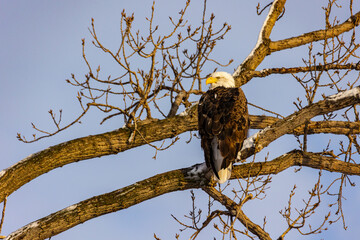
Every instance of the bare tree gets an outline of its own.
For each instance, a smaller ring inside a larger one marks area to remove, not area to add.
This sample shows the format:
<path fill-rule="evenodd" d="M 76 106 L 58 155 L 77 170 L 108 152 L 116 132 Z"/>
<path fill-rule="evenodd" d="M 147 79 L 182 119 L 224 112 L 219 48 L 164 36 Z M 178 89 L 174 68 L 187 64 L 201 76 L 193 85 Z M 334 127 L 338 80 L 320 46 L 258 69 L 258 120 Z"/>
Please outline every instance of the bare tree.
<path fill-rule="evenodd" d="M 288 233 L 296 231 L 302 235 L 318 234 L 337 221 L 346 228 L 343 206 L 343 192 L 345 187 L 355 186 L 349 176 L 360 175 L 359 159 L 360 149 L 358 136 L 360 129 L 358 107 L 360 101 L 359 72 L 360 68 L 359 51 L 360 44 L 356 31 L 360 21 L 360 12 L 353 11 L 353 0 L 343 6 L 349 9 L 349 18 L 341 23 L 331 12 L 341 4 L 334 0 L 329 0 L 324 8 L 326 26 L 322 29 L 275 41 L 269 39 L 275 24 L 285 13 L 285 0 L 276 0 L 265 6 L 257 5 L 258 15 L 268 12 L 254 48 L 233 74 L 238 87 L 250 83 L 255 78 L 264 78 L 276 74 L 286 74 L 297 81 L 304 94 L 293 103 L 298 110 L 286 117 L 272 110 L 250 104 L 268 115 L 250 115 L 251 129 L 260 129 L 246 140 L 238 158 L 247 160 L 235 166 L 231 177 L 232 182 L 225 186 L 217 186 L 205 176 L 206 168 L 204 163 L 155 175 L 129 186 L 87 199 L 31 223 L 8 235 L 4 239 L 47 239 L 95 217 L 124 209 L 166 193 L 191 189 L 200 189 L 209 195 L 208 212 L 202 214 L 195 202 L 196 196 L 192 192 L 191 197 L 193 204 L 189 215 L 185 218 L 173 217 L 182 229 L 191 232 L 191 239 L 196 239 L 202 231 L 212 225 L 222 235 L 236 240 L 239 236 L 252 239 L 285 239 Z M 0 230 L 4 221 L 7 197 L 28 182 L 43 174 L 61 166 L 83 160 L 122 152 L 138 146 L 149 145 L 155 149 L 155 153 L 176 146 L 179 134 L 197 130 L 197 101 L 204 90 L 202 82 L 210 72 L 203 72 L 205 66 L 215 69 L 229 65 L 233 60 L 221 64 L 212 54 L 217 42 L 225 37 L 231 27 L 226 23 L 217 28 L 214 22 L 215 16 L 207 14 L 205 1 L 200 25 L 196 27 L 190 26 L 184 16 L 191 2 L 187 1 L 177 17 L 169 17 L 173 29 L 161 34 L 158 26 L 154 25 L 155 3 L 147 20 L 149 32 L 141 33 L 133 27 L 134 16 L 121 12 L 121 41 L 118 48 L 113 50 L 106 47 L 96 32 L 96 23 L 92 19 L 90 31 L 93 38 L 92 44 L 115 61 L 121 70 L 116 76 L 103 74 L 100 66 L 95 66 L 87 59 L 85 38 L 82 42 L 83 58 L 88 67 L 88 72 L 83 80 L 73 74 L 67 82 L 78 89 L 77 97 L 81 112 L 71 123 L 62 124 L 62 111 L 57 115 L 52 111 L 48 111 L 56 129 L 52 132 L 32 124 L 35 132 L 31 140 L 18 133 L 18 140 L 28 143 L 50 137 L 79 123 L 91 108 L 99 110 L 103 117 L 102 123 L 112 118 L 122 118 L 124 126 L 111 132 L 74 139 L 33 154 L 10 167 L 0 172 L 0 201 L 4 202 Z M 296 194 L 296 183 L 289 194 L 288 203 L 280 212 L 287 226 L 279 236 L 270 236 L 266 229 L 266 218 L 262 224 L 256 223 L 242 209 L 250 201 L 264 199 L 273 176 L 291 167 L 318 168 L 319 173 L 307 196 L 301 196 L 302 205 L 294 205 L 294 199 L 299 198 Z M 304 45 L 308 46 L 308 53 L 301 57 L 304 65 L 287 68 L 281 66 L 264 69 L 257 68 L 272 53 L 291 49 Z M 272 159 L 257 157 L 264 148 L 284 135 L 293 135 L 298 143 L 298 148 Z M 321 133 L 340 135 L 342 140 L 335 144 L 327 144 L 326 148 L 309 152 L 310 136 Z M 331 181 L 323 181 L 323 172 L 335 172 Z M 314 223 L 311 219 L 316 214 L 322 214 L 322 220 Z M 134 60 L 143 62 L 144 69 L 132 64 Z M 329 204 L 324 203 L 323 198 L 328 198 Z M 169 137 L 173 140 L 165 142 Z"/>

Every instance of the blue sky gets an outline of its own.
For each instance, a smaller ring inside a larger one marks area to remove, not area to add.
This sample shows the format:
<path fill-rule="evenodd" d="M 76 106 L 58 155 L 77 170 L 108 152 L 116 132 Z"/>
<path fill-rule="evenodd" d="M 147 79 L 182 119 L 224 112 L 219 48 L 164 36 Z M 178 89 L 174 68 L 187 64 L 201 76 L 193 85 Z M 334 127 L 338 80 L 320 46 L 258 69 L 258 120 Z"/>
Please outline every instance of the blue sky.
<path fill-rule="evenodd" d="M 73 73 L 80 78 L 88 71 L 82 59 L 81 39 L 86 38 L 88 55 L 95 66 L 101 62 L 103 69 L 116 72 L 116 66 L 106 56 L 90 46 L 91 38 L 88 29 L 93 17 L 101 40 L 110 47 L 118 45 L 120 16 L 122 9 L 135 14 L 135 28 L 146 30 L 145 19 L 150 13 L 151 1 L 90 1 L 0 0 L 0 149 L 1 154 L 0 169 L 6 168 L 35 152 L 71 139 L 112 130 L 122 126 L 121 121 L 114 119 L 101 126 L 102 115 L 95 111 L 90 112 L 81 125 L 76 125 L 69 130 L 52 137 L 30 144 L 21 143 L 15 138 L 18 132 L 30 138 L 33 132 L 30 123 L 34 122 L 37 126 L 51 129 L 52 125 L 47 111 L 63 109 L 63 122 L 69 122 L 81 110 L 76 102 L 76 89 L 64 82 Z M 198 140 L 186 144 L 189 134 L 184 133 L 179 144 L 167 151 L 158 153 L 157 161 L 152 159 L 154 152 L 152 148 L 145 146 L 112 156 L 99 158 L 68 165 L 39 177 L 9 196 L 2 236 L 6 235 L 26 224 L 84 199 L 120 188 L 159 173 L 195 164 L 204 161 Z M 190 192 L 184 191 L 165 195 L 137 205 L 128 209 L 91 220 L 51 239 L 151 239 L 155 232 L 161 239 L 173 239 L 180 226 L 171 218 L 170 213 L 180 218 L 191 209 Z M 255 10 L 256 2 L 220 1 L 209 0 L 208 13 L 214 12 L 218 23 L 228 22 L 233 28 L 223 41 L 218 44 L 213 56 L 224 62 L 234 58 L 234 63 L 222 70 L 230 72 L 249 54 L 255 43 L 265 15 L 257 16 Z M 292 168 L 274 177 L 268 196 L 264 202 L 254 201 L 245 206 L 244 211 L 255 221 L 261 224 L 264 214 L 268 216 L 268 230 L 274 239 L 284 229 L 278 212 L 287 202 L 289 192 L 295 183 L 299 186 L 299 203 L 302 194 L 316 182 L 317 171 L 305 169 L 295 174 Z M 263 79 L 254 79 L 243 88 L 249 102 L 265 107 L 286 116 L 296 110 L 292 103 L 302 92 L 290 76 L 274 76 Z M 323 28 L 324 22 L 322 7 L 327 1 L 301 2 L 289 1 L 286 6 L 286 16 L 276 24 L 270 39 L 276 40 Z M 345 232 L 338 223 L 322 236 L 305 237 L 307 239 L 326 239 L 353 238 L 360 235 L 358 224 L 360 192 L 356 187 L 347 190 L 345 208 L 349 229 Z M 301 47 L 274 54 L 265 60 L 258 68 L 298 66 L 307 55 L 307 47 Z M 165 32 L 169 24 L 167 16 L 176 14 L 184 5 L 183 1 L 156 1 L 156 21 Z M 268 151 L 271 159 L 296 147 L 295 138 L 285 136 L 269 146 L 257 158 L 263 158 Z M 202 14 L 201 1 L 192 1 L 187 17 L 195 25 L 199 23 Z M 322 146 L 327 144 L 328 134 L 313 138 L 313 150 L 322 150 Z M 206 209 L 207 197 L 200 191 L 195 191 L 200 207 Z M 338 12 L 340 21 L 346 20 L 349 14 L 345 7 Z M 251 114 L 264 114 L 253 108 L 249 108 Z M 209 239 L 210 231 L 203 234 L 200 239 Z M 181 239 L 189 236 L 184 232 Z"/>

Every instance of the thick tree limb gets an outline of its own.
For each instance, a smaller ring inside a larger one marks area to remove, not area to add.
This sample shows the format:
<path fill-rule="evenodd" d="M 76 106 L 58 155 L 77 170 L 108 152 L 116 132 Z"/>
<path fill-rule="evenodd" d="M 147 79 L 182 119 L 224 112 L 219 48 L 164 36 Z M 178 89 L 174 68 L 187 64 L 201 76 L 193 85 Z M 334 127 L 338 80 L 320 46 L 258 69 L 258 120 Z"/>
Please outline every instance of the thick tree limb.
<path fill-rule="evenodd" d="M 16 190 L 33 179 L 47 172 L 70 163 L 117 153 L 152 142 L 173 137 L 181 133 L 197 129 L 197 118 L 196 109 L 195 107 L 185 114 L 167 119 L 155 121 L 148 123 L 138 122 L 137 129 L 143 137 L 135 134 L 134 140 L 129 144 L 127 140 L 131 134 L 131 129 L 124 128 L 102 134 L 75 139 L 49 148 L 31 155 L 12 166 L 0 172 L 0 202 Z M 351 94 L 346 95 L 349 91 L 343 93 L 344 98 L 335 99 L 335 98 L 322 101 L 291 115 L 284 119 L 261 116 L 251 116 L 251 128 L 261 129 L 266 128 L 267 134 L 264 130 L 259 134 L 258 145 L 258 151 L 279 137 L 287 133 L 294 134 L 302 134 L 304 121 L 318 115 L 334 111 L 360 102 L 357 94 L 358 88 L 353 89 L 355 90 L 350 90 Z M 327 121 L 329 122 L 310 122 L 308 126 L 308 133 L 324 133 L 347 134 L 355 134 L 360 132 L 359 123 L 337 122 Z M 249 146 L 248 153 L 242 152 L 243 156 L 250 156 L 255 150 L 254 146 Z M 270 125 L 271 127 L 265 128 Z"/>
<path fill-rule="evenodd" d="M 360 24 L 360 11 L 354 15 L 341 24 L 337 25 L 326 30 L 320 30 L 307 33 L 294 37 L 282 40 L 271 42 L 269 46 L 270 48 L 270 52 L 280 51 L 286 49 L 292 48 L 307 44 L 311 42 L 322 40 L 338 36 L 343 33 L 349 31 L 354 28 Z"/>
<path fill-rule="evenodd" d="M 36 240 L 49 238 L 86 221 L 99 216 L 124 209 L 149 199 L 174 191 L 184 190 L 199 187 L 202 179 L 186 178 L 188 174 L 193 168 L 185 168 L 160 174 L 115 191 L 94 197 L 70 206 L 57 212 L 29 224 L 17 230 L 5 238 L 7 240 Z"/>
<path fill-rule="evenodd" d="M 249 231 L 255 235 L 261 240 L 271 240 L 270 235 L 266 232 L 258 225 L 252 222 L 244 213 L 239 205 L 229 198 L 226 195 L 222 194 L 213 187 L 206 186 L 202 188 L 202 189 L 211 196 L 211 197 L 219 202 L 226 207 L 229 211 L 233 213 L 233 216 L 235 216 Z"/>
<path fill-rule="evenodd" d="M 334 134 L 344 135 L 353 134 L 360 134 L 360 122 L 356 122 L 334 121 L 309 121 L 308 125 L 307 134 L 317 134 L 321 133 Z M 280 120 L 279 118 L 267 116 L 260 116 L 250 115 L 250 125 L 251 129 L 263 129 Z M 299 126 L 292 130 L 290 130 L 286 133 L 289 134 L 302 135 L 304 132 L 305 125 L 303 124 Z"/>
<path fill-rule="evenodd" d="M 7 236 L 6 240 L 24 240 L 29 239 L 36 240 L 45 239 L 55 235 L 84 222 L 88 220 L 108 213 L 118 211 L 130 207 L 139 203 L 170 192 L 199 188 L 207 186 L 204 180 L 204 173 L 206 173 L 206 163 L 187 168 L 170 171 L 138 182 L 134 184 L 112 192 L 96 196 L 68 207 L 27 225 Z M 305 166 L 317 169 L 322 169 L 328 171 L 360 176 L 360 165 L 342 161 L 329 157 L 314 153 L 305 153 L 298 150 L 294 150 L 271 161 L 267 162 L 260 162 L 243 164 L 234 166 L 231 177 L 231 179 L 238 179 L 263 175 L 276 174 L 293 166 Z"/>
<path fill-rule="evenodd" d="M 16 190 L 33 179 L 56 168 L 63 166 L 70 163 L 117 153 L 152 142 L 174 137 L 183 132 L 197 129 L 197 113 L 193 108 L 185 117 L 178 116 L 171 118 L 148 123 L 144 122 L 137 123 L 137 131 L 127 128 L 123 128 L 110 132 L 76 139 L 53 146 L 37 153 L 31 155 L 8 168 L 0 172 L 0 202 Z M 128 142 L 129 136 L 135 131 L 135 136 L 131 143 Z M 142 134 L 137 134 L 139 132 Z"/>
<path fill-rule="evenodd" d="M 332 172 L 337 172 L 346 174 L 351 175 L 355 175 L 360 176 L 360 165 L 342 161 L 334 159 L 333 157 L 324 156 L 320 154 L 308 152 L 306 153 L 299 150 L 294 150 L 277 158 L 271 161 L 267 162 L 255 162 L 246 164 L 236 165 L 232 172 L 231 179 L 239 179 L 258 176 L 262 175 L 277 174 L 291 167 L 296 166 L 301 166 L 310 167 L 316 169 L 320 169 Z"/>

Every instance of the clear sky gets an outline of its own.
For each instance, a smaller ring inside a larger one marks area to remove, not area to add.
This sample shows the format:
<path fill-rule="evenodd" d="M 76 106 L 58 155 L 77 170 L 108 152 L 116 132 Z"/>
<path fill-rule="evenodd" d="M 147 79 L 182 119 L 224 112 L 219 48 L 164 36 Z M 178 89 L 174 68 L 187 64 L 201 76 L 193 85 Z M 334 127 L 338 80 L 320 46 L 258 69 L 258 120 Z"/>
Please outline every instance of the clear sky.
<path fill-rule="evenodd" d="M 102 115 L 94 110 L 78 125 L 56 136 L 30 144 L 21 143 L 15 138 L 18 132 L 30 138 L 32 133 L 31 121 L 40 127 L 53 129 L 47 111 L 63 109 L 63 122 L 69 122 L 81 110 L 76 102 L 76 89 L 64 82 L 73 73 L 80 78 L 87 73 L 87 68 L 82 59 L 81 39 L 86 38 L 88 55 L 95 66 L 100 63 L 111 70 L 114 66 L 110 59 L 90 46 L 91 38 L 88 29 L 94 17 L 98 35 L 110 47 L 118 45 L 120 16 L 123 9 L 130 13 L 135 12 L 135 28 L 146 30 L 145 19 L 150 13 L 151 1 L 80 0 L 74 1 L 67 0 L 57 1 L 35 0 L 31 1 L 17 0 L 0 0 L 0 149 L 1 155 L 0 170 L 9 167 L 32 153 L 71 139 L 113 130 L 122 126 L 121 121 L 114 119 L 101 126 Z M 197 139 L 186 145 L 189 133 L 181 135 L 181 142 L 167 151 L 158 153 L 157 160 L 152 160 L 154 150 L 146 146 L 115 155 L 79 162 L 50 172 L 25 185 L 9 197 L 2 235 L 6 235 L 24 225 L 82 200 L 123 187 L 159 173 L 203 162 L 203 156 Z M 181 227 L 171 218 L 171 214 L 181 218 L 191 210 L 190 192 L 185 191 L 168 194 L 142 203 L 128 209 L 91 220 L 51 239 L 151 239 L 155 232 L 161 239 L 172 239 Z M 219 43 L 213 57 L 224 62 L 234 58 L 234 63 L 222 70 L 230 72 L 249 54 L 255 43 L 265 15 L 256 16 L 256 1 L 222 1 L 208 0 L 208 14 L 214 12 L 218 23 L 228 22 L 233 28 L 223 41 Z M 265 202 L 254 201 L 244 207 L 244 211 L 258 223 L 262 223 L 263 217 L 268 216 L 268 230 L 275 239 L 284 228 L 283 221 L 278 213 L 287 203 L 289 192 L 295 183 L 299 186 L 298 202 L 301 202 L 301 195 L 315 183 L 318 171 L 305 169 L 295 174 L 292 168 L 274 177 Z M 292 103 L 302 92 L 290 76 L 275 76 L 263 79 L 254 79 L 243 88 L 249 102 L 265 107 L 286 116 L 296 110 Z M 271 38 L 276 40 L 323 28 L 324 20 L 322 7 L 327 1 L 287 1 L 285 18 L 276 24 Z M 339 223 L 322 236 L 312 236 L 305 239 L 354 239 L 359 236 L 360 191 L 356 187 L 346 190 L 344 210 L 347 217 L 348 230 L 344 231 Z M 307 48 L 303 47 L 274 54 L 259 67 L 289 67 L 301 64 L 307 53 Z M 164 31 L 168 26 L 168 16 L 176 14 L 184 5 L 183 1 L 172 1 L 158 0 L 156 4 L 156 21 Z M 295 148 L 297 143 L 293 137 L 283 137 L 265 149 L 264 153 L 270 151 L 270 159 Z M 202 2 L 193 0 L 187 17 L 194 26 L 201 20 Z M 329 136 L 323 135 L 313 140 L 313 150 L 327 144 Z M 200 191 L 195 191 L 200 208 L 207 209 L 207 196 Z M 338 12 L 340 21 L 346 20 L 350 14 L 345 7 Z M 203 234 L 199 239 L 210 239 L 212 231 Z M 250 107 L 250 114 L 264 114 Z M 360 10 L 358 4 L 353 12 Z M 352 181 L 360 183 L 356 177 Z M 185 232 L 181 239 L 188 236 Z"/>

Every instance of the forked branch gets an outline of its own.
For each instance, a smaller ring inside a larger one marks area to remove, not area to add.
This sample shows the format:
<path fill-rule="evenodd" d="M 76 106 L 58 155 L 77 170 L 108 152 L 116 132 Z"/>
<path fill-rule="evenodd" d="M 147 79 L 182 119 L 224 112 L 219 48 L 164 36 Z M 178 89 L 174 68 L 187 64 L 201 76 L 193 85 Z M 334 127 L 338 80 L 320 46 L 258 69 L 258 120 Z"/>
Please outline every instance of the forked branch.
<path fill-rule="evenodd" d="M 252 233 L 257 236 L 260 240 L 271 240 L 271 239 L 268 233 L 264 231 L 261 227 L 250 220 L 244 213 L 241 208 L 241 205 L 236 204 L 235 202 L 225 195 L 216 190 L 214 187 L 204 186 L 206 187 L 202 187 L 202 189 L 217 201 L 221 203 L 223 205 L 231 212 L 233 216 L 237 218 L 243 225 L 246 228 Z"/>
<path fill-rule="evenodd" d="M 267 55 L 269 55 L 273 52 L 279 51 L 304 45 L 315 41 L 324 40 L 338 36 L 355 28 L 360 24 L 360 12 L 359 12 L 352 16 L 345 22 L 325 30 L 320 30 L 307 33 L 299 36 L 277 41 L 270 41 L 270 35 L 273 27 L 285 4 L 284 0 L 274 1 L 267 17 L 260 32 L 258 40 L 255 47 L 249 55 L 239 66 L 233 75 L 237 82 L 237 85 L 240 86 L 248 82 L 255 76 L 259 75 L 259 72 L 254 72 Z"/>

